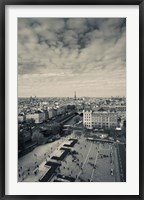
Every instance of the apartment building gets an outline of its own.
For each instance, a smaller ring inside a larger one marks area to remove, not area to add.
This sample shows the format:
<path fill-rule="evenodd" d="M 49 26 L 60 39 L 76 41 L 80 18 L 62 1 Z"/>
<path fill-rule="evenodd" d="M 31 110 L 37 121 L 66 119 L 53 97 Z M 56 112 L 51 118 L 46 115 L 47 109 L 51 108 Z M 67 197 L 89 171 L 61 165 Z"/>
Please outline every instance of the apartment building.
<path fill-rule="evenodd" d="M 86 110 L 88 111 L 83 111 L 83 124 L 85 127 L 90 129 L 95 128 L 113 128 L 117 127 L 117 124 L 118 116 L 116 112 L 104 111 L 96 111 L 88 110 L 90 111 Z"/>
<path fill-rule="evenodd" d="M 36 113 L 30 114 L 26 114 L 26 121 L 29 119 L 34 119 L 35 121 L 35 123 L 43 123 L 41 122 L 45 121 L 45 113 L 43 112 L 38 112 Z"/>

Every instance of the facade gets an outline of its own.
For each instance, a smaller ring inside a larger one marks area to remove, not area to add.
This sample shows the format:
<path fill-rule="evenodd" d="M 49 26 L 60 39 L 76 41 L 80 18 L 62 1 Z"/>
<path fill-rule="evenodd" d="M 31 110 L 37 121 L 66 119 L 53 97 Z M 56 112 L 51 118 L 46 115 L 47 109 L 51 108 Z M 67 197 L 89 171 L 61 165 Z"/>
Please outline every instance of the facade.
<path fill-rule="evenodd" d="M 45 121 L 49 119 L 48 111 L 46 110 L 43 111 L 45 115 Z"/>
<path fill-rule="evenodd" d="M 94 112 L 91 110 L 87 111 L 83 111 L 83 124 L 85 127 L 90 129 L 95 128 L 116 128 L 117 126 L 117 124 L 118 116 L 116 112 L 102 111 L 96 111 Z"/>
<path fill-rule="evenodd" d="M 60 115 L 65 114 L 66 110 L 65 107 L 60 107 L 58 108 L 57 109 L 57 115 Z"/>
<path fill-rule="evenodd" d="M 34 119 L 35 121 L 35 123 L 43 123 L 41 122 L 45 121 L 45 113 L 43 112 L 40 112 L 32 114 L 27 114 L 26 117 L 26 121 L 29 119 Z"/>
<path fill-rule="evenodd" d="M 86 110 L 88 111 L 83 111 L 83 125 L 87 128 L 92 129 L 92 110 Z"/>
<path fill-rule="evenodd" d="M 50 119 L 51 119 L 56 116 L 56 110 L 55 110 L 52 108 L 48 110 L 49 118 Z"/>
<path fill-rule="evenodd" d="M 114 109 L 118 112 L 126 112 L 126 106 L 118 105 L 110 105 L 104 106 L 105 105 L 101 106 L 101 108 L 108 109 Z"/>

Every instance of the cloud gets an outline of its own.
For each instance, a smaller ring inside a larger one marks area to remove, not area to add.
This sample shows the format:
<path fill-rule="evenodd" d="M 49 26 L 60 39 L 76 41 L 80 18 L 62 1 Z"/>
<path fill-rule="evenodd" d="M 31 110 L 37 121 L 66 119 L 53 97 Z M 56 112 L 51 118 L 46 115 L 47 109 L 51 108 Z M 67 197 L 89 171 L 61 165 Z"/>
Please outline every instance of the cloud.
<path fill-rule="evenodd" d="M 119 93 L 121 95 L 125 95 L 126 63 L 126 20 L 123 18 L 79 18 L 64 18 L 66 19 L 58 18 L 18 18 L 18 62 L 19 84 L 19 95 L 25 96 L 29 96 L 31 91 L 28 87 L 32 88 L 36 91 L 36 95 L 49 95 L 45 91 L 44 87 L 49 89 L 50 94 L 56 95 L 60 88 L 64 88 L 62 96 L 71 96 L 72 92 L 67 88 L 70 87 L 74 91 L 79 88 L 80 95 L 86 96 L 87 90 L 89 88 L 89 96 L 98 95 L 102 96 L 102 92 L 104 89 L 104 85 L 108 92 L 103 94 L 104 95 L 109 93 L 109 96 Z M 40 89 L 35 90 L 33 84 L 34 82 L 36 87 Z M 97 87 L 97 94 L 93 91 Z M 52 90 L 54 86 L 56 90 Z M 28 85 L 25 88 L 24 85 Z M 84 86 L 86 89 L 84 92 Z"/>
<path fill-rule="evenodd" d="M 74 30 L 78 33 L 83 33 L 87 31 L 88 31 L 88 29 L 87 20 L 84 18 L 80 18 L 76 19 L 74 18 L 70 18 L 72 19 L 68 19 L 66 22 L 66 27 L 71 30 Z"/>

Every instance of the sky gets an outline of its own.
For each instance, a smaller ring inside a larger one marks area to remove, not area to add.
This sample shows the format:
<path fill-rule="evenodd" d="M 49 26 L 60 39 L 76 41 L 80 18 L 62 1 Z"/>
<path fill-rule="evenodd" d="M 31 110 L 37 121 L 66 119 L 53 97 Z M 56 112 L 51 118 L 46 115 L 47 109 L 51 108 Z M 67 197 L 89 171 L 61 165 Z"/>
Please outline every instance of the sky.
<path fill-rule="evenodd" d="M 18 21 L 18 97 L 25 97 L 35 96 L 40 97 L 70 97 L 74 96 L 74 91 L 76 91 L 78 97 L 99 97 L 122 96 L 126 96 L 126 22 L 125 18 L 19 18 Z"/>

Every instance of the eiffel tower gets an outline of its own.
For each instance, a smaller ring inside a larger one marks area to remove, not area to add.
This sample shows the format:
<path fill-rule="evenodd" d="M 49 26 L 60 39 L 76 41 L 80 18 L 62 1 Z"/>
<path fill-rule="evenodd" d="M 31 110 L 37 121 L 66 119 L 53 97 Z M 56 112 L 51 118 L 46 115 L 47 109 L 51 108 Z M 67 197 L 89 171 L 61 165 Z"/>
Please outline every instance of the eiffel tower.
<path fill-rule="evenodd" d="M 75 90 L 74 96 L 74 100 L 76 100 L 76 92 Z"/>

